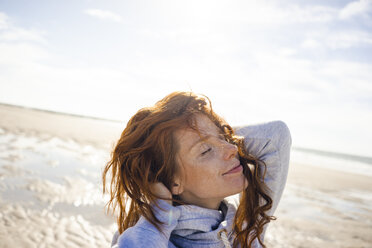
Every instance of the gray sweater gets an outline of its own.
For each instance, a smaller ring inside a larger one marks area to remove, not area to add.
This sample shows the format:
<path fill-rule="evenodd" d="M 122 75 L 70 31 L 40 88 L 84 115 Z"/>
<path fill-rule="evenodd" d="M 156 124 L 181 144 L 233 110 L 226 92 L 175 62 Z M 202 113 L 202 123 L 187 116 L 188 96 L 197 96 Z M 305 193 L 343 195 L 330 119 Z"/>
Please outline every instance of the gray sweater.
<path fill-rule="evenodd" d="M 162 227 L 162 232 L 160 232 L 149 222 L 142 216 L 135 226 L 128 228 L 125 232 L 120 235 L 116 231 L 112 243 L 112 248 L 137 247 L 156 247 L 160 248 L 175 247 L 194 247 L 198 248 L 221 247 L 226 247 L 226 242 L 232 244 L 235 236 L 232 229 L 233 222 L 236 211 L 239 205 L 239 195 L 235 195 L 224 199 L 219 210 L 209 209 L 191 205 L 172 206 L 162 200 L 157 201 L 161 209 L 155 206 L 153 208 L 158 219 L 165 223 Z M 272 215 L 277 207 L 285 186 L 288 170 L 291 142 L 291 136 L 288 128 L 284 122 L 280 121 L 274 121 L 272 122 L 236 128 L 236 134 L 244 136 L 247 151 L 267 164 L 267 172 L 265 178 L 265 182 L 271 191 L 270 195 L 273 201 L 273 207 L 268 211 L 267 215 Z M 222 230 L 225 231 L 228 241 L 223 242 L 219 235 Z M 256 248 L 261 247 L 256 239 L 252 245 Z M 261 236 L 263 241 L 267 225 Z"/>

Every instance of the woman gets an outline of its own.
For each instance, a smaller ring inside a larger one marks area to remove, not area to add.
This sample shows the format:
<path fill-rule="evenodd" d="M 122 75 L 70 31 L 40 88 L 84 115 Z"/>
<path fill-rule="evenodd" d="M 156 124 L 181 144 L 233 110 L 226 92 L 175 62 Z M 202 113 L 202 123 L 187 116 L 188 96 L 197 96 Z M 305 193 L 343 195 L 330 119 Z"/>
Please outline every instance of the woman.
<path fill-rule="evenodd" d="M 267 223 L 276 218 L 272 216 L 282 194 L 287 177 L 291 139 L 287 126 L 281 120 L 264 124 L 233 129 L 213 111 L 210 101 L 207 97 L 188 92 L 174 92 L 164 98 L 151 107 L 139 110 L 129 121 L 112 153 L 111 161 L 107 164 L 103 173 L 103 190 L 107 192 L 106 177 L 111 176 L 109 209 L 118 210 L 118 230 L 113 240 L 113 247 L 266 247 L 263 243 Z"/>

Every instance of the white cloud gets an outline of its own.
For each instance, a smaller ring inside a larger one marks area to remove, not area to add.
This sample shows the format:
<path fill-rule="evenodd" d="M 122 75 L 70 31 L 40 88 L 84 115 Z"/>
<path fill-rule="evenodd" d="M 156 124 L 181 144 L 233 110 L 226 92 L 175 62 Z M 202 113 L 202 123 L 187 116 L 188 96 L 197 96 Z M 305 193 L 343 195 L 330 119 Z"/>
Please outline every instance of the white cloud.
<path fill-rule="evenodd" d="M 328 47 L 332 49 L 340 49 L 354 47 L 358 46 L 362 44 L 367 44 L 371 45 L 372 43 L 372 36 L 370 33 L 359 31 L 345 31 L 341 32 L 333 33 L 327 35 L 325 41 Z"/>
<path fill-rule="evenodd" d="M 298 52 L 295 49 L 291 48 L 284 47 L 286 48 L 282 48 L 278 50 L 278 54 L 282 56 L 291 56 L 296 54 Z"/>
<path fill-rule="evenodd" d="M 372 34 L 361 30 L 353 30 L 343 29 L 345 30 L 335 31 L 325 30 L 319 31 L 315 31 L 309 32 L 306 36 L 308 37 L 300 44 L 301 48 L 308 49 L 329 49 L 334 50 L 343 49 L 356 48 L 365 45 L 372 46 Z"/>
<path fill-rule="evenodd" d="M 327 22 L 333 20 L 335 17 L 337 12 L 336 9 L 329 7 L 321 6 L 317 6 L 303 7 L 295 6 L 293 7 L 288 9 L 287 15 L 290 20 L 291 18 L 293 22 L 313 23 L 314 22 Z"/>
<path fill-rule="evenodd" d="M 43 33 L 39 31 L 35 30 L 28 30 L 21 28 L 10 27 L 2 31 L 0 31 L 0 41 L 31 41 L 40 43 L 44 44 L 48 44 L 45 38 L 43 37 Z"/>
<path fill-rule="evenodd" d="M 294 5 L 285 6 L 277 5 L 271 3 L 265 2 L 257 2 L 253 5 L 249 6 L 245 6 L 246 8 L 237 7 L 236 11 L 230 13 L 231 17 L 250 24 L 266 24 L 275 25 L 289 23 L 319 23 L 328 22 L 334 19 L 337 15 L 337 10 L 331 7 L 319 6 L 312 6 L 306 7 Z"/>
<path fill-rule="evenodd" d="M 8 68 L 7 72 L 12 68 L 20 69 L 21 68 L 29 68 L 31 64 L 44 59 L 48 58 L 48 53 L 42 47 L 36 46 L 33 44 L 28 44 L 27 42 L 17 43 L 11 44 L 13 43 L 0 42 L 0 65 Z M 3 76 L 4 74 L 6 72 L 3 72 Z"/>
<path fill-rule="evenodd" d="M 104 20 L 108 20 L 121 23 L 123 20 L 121 16 L 110 11 L 103 10 L 97 9 L 86 9 L 88 10 L 84 10 L 84 14 L 85 13 L 91 16 Z"/>
<path fill-rule="evenodd" d="M 46 33 L 38 30 L 30 29 L 26 29 L 18 27 L 15 26 L 10 23 L 9 20 L 8 16 L 4 13 L 0 12 L 0 42 L 14 42 L 12 41 L 21 42 L 30 41 L 39 43 L 43 44 L 47 44 L 47 40 L 43 37 Z"/>
<path fill-rule="evenodd" d="M 365 96 L 367 95 L 372 96 L 372 86 L 371 82 L 372 74 L 372 65 L 355 62 L 339 61 L 330 61 L 324 64 L 319 71 L 320 75 L 332 79 L 336 82 L 337 80 L 337 87 L 342 87 L 338 89 L 341 90 L 342 88 L 344 94 L 349 94 L 352 92 L 357 93 L 361 96 Z M 340 72 L 342 72 L 342 77 L 340 73 Z"/>
<path fill-rule="evenodd" d="M 4 13 L 0 12 L 0 30 L 3 29 L 7 28 L 8 26 L 8 16 Z"/>
<path fill-rule="evenodd" d="M 347 19 L 357 15 L 362 15 L 372 10 L 372 0 L 358 0 L 360 1 L 356 1 L 349 3 L 340 11 L 339 16 L 342 19 Z"/>
<path fill-rule="evenodd" d="M 320 42 L 316 41 L 318 40 L 313 39 L 309 38 L 311 39 L 306 39 L 306 40 L 302 42 L 301 46 L 302 48 L 315 49 L 320 48 L 321 46 Z"/>

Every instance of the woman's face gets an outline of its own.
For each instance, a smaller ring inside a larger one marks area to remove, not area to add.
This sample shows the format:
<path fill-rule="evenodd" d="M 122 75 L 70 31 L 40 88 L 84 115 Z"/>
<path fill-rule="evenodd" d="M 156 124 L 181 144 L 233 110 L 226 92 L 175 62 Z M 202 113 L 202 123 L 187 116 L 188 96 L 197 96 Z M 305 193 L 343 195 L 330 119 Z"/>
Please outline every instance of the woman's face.
<path fill-rule="evenodd" d="M 174 134 L 179 147 L 177 161 L 181 169 L 181 176 L 175 179 L 176 187 L 172 187 L 172 193 L 179 195 L 182 200 L 189 204 L 197 205 L 203 207 L 217 209 L 224 198 L 231 195 L 241 192 L 244 188 L 247 181 L 243 173 L 243 169 L 238 158 L 238 150 L 236 146 L 227 142 L 218 127 L 206 116 L 199 113 L 196 117 L 196 124 L 199 131 L 200 135 L 194 130 L 188 128 L 179 130 Z"/>

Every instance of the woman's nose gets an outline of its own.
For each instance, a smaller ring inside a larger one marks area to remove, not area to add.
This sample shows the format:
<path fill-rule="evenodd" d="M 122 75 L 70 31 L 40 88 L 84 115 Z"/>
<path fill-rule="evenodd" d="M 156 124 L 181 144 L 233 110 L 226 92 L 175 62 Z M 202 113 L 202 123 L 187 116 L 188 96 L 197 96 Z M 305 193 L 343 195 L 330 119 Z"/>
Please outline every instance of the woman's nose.
<path fill-rule="evenodd" d="M 237 153 L 238 153 L 238 149 L 237 146 L 229 143 L 226 143 L 224 147 L 224 159 L 227 160 L 231 159 L 232 158 L 236 157 Z"/>

